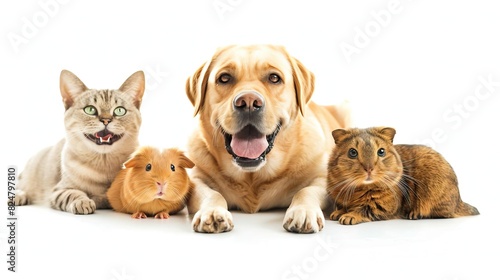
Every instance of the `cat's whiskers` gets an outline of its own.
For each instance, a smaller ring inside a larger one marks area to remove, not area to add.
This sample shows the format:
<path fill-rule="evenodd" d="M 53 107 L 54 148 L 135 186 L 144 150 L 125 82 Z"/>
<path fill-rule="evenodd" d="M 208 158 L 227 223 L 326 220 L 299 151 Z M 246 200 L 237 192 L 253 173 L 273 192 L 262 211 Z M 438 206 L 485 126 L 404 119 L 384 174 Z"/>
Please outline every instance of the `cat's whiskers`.
<path fill-rule="evenodd" d="M 353 177 L 348 176 L 347 179 L 345 179 L 333 185 L 334 187 L 332 188 L 336 189 L 338 188 L 340 189 L 337 196 L 336 195 L 335 199 L 334 203 L 336 204 L 340 198 L 342 202 L 343 201 L 347 201 L 350 200 L 352 196 L 357 185 L 356 182 L 358 180 L 351 178 Z"/>

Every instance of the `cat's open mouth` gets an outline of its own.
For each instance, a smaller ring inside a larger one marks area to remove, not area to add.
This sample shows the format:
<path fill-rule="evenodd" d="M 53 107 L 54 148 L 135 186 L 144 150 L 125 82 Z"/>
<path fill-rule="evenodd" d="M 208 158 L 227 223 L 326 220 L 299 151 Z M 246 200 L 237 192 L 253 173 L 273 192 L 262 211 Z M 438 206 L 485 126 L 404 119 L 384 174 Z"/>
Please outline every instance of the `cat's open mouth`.
<path fill-rule="evenodd" d="M 122 135 L 115 134 L 108 130 L 109 129 L 105 129 L 93 134 L 85 134 L 85 137 L 90 140 L 94 142 L 98 145 L 111 145 L 115 142 L 121 139 Z"/>
<path fill-rule="evenodd" d="M 274 141 L 280 129 L 280 125 L 277 126 L 273 133 L 266 135 L 262 133 L 252 125 L 248 125 L 233 135 L 221 131 L 225 139 L 225 147 L 229 154 L 231 154 L 237 165 L 244 168 L 253 168 L 259 166 L 264 161 L 266 156 L 272 149 L 274 145 Z"/>

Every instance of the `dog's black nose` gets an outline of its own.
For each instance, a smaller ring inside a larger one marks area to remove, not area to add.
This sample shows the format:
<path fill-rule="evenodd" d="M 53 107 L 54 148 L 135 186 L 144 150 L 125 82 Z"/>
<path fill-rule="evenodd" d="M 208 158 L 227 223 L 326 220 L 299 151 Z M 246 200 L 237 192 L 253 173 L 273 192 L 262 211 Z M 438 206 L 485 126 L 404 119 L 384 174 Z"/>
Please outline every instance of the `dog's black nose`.
<path fill-rule="evenodd" d="M 263 96 L 257 92 L 253 91 L 244 91 L 246 92 L 242 92 L 236 96 L 233 102 L 233 106 L 235 110 L 242 111 L 247 111 L 251 112 L 260 110 L 264 108 L 265 102 Z"/>

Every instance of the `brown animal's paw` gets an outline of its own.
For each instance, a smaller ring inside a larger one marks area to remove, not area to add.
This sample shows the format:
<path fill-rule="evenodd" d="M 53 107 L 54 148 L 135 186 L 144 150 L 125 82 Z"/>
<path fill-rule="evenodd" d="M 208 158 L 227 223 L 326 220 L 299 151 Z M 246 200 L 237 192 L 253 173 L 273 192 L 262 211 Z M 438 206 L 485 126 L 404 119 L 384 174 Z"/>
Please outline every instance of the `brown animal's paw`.
<path fill-rule="evenodd" d="M 69 206 L 69 210 L 74 214 L 85 215 L 94 213 L 96 209 L 96 205 L 94 201 L 92 199 L 86 198 L 81 198 L 74 200 Z"/>
<path fill-rule="evenodd" d="M 408 213 L 407 218 L 407 219 L 414 220 L 422 219 L 423 217 L 420 212 L 416 211 L 412 211 Z"/>
<path fill-rule="evenodd" d="M 143 219 L 147 218 L 147 215 L 143 212 L 139 211 L 137 212 L 136 212 L 132 214 L 132 218 L 137 219 Z"/>
<path fill-rule="evenodd" d="M 324 225 L 324 218 L 323 213 L 320 207 L 310 207 L 303 205 L 298 205 L 289 208 L 286 212 L 285 217 L 283 222 L 283 226 L 286 230 L 290 232 L 301 233 L 314 233 L 318 232 L 323 229 Z"/>
<path fill-rule="evenodd" d="M 330 220 L 337 221 L 339 220 L 340 216 L 344 214 L 346 212 L 342 210 L 336 210 L 332 212 L 329 217 L 330 217 Z"/>
<path fill-rule="evenodd" d="M 348 212 L 350 213 L 343 214 L 338 220 L 340 224 L 345 225 L 354 225 L 365 222 L 370 221 L 369 219 L 365 218 L 359 214 L 358 213 Z"/>
<path fill-rule="evenodd" d="M 200 210 L 194 215 L 192 223 L 193 228 L 196 232 L 209 233 L 218 233 L 230 231 L 233 229 L 234 225 L 232 219 L 232 214 L 226 209 L 222 207 L 212 207 Z"/>
<path fill-rule="evenodd" d="M 154 217 L 154 218 L 159 219 L 168 219 L 170 216 L 168 212 L 164 211 L 163 212 L 157 213 Z"/>

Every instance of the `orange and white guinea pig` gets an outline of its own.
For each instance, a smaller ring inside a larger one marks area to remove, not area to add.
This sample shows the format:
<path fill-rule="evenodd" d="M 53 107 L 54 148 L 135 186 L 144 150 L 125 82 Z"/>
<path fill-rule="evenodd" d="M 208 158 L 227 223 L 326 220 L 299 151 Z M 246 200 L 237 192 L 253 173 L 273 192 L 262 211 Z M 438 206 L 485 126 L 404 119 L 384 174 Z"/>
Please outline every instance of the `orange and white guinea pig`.
<path fill-rule="evenodd" d="M 162 150 L 148 146 L 144 146 L 138 148 L 124 164 L 124 168 L 117 175 L 107 193 L 108 200 L 115 211 L 132 214 L 133 218 L 141 219 L 150 216 L 161 219 L 168 219 L 170 214 L 174 214 L 184 208 L 190 192 L 194 185 L 190 181 L 186 168 L 190 168 L 194 167 L 194 163 L 179 150 L 174 148 Z"/>

